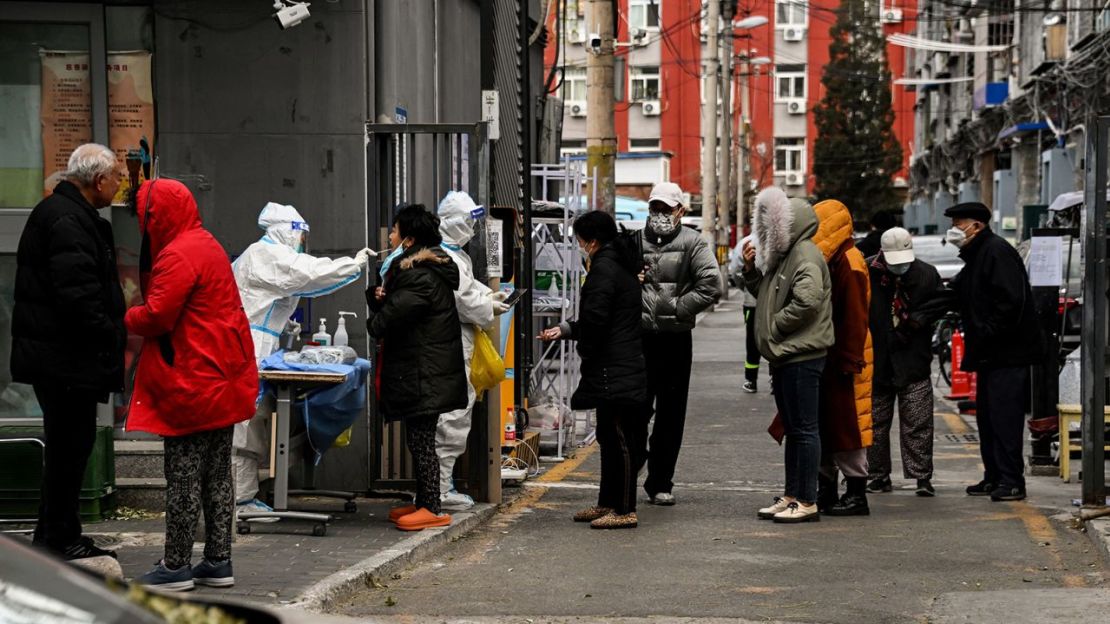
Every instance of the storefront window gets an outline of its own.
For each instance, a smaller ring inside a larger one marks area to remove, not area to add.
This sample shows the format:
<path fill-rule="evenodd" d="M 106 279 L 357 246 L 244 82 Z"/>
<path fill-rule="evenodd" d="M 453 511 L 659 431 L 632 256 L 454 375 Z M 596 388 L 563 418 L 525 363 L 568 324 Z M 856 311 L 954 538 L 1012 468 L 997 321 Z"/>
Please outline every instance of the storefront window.
<path fill-rule="evenodd" d="M 0 208 L 31 208 L 43 197 L 46 181 L 58 173 L 61 154 L 71 152 L 74 147 L 92 139 L 91 124 L 81 122 L 91 118 L 91 93 L 87 87 L 89 79 L 89 27 L 78 24 L 0 22 L 0 115 L 5 130 L 0 133 Z"/>

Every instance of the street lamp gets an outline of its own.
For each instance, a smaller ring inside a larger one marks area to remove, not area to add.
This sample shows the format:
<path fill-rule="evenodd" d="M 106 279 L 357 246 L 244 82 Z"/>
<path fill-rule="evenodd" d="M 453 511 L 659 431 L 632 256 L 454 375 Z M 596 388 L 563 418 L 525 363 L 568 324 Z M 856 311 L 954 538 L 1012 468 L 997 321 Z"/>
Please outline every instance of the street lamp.
<path fill-rule="evenodd" d="M 739 30 L 749 30 L 767 24 L 769 20 L 764 16 L 754 15 L 756 16 L 749 16 L 735 22 L 734 27 Z"/>

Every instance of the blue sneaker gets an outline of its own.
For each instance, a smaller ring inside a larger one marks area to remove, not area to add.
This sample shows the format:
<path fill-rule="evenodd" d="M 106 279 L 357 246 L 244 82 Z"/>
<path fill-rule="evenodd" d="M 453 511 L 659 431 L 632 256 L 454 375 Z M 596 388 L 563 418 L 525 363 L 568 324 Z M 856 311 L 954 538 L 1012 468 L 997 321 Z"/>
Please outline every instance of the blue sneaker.
<path fill-rule="evenodd" d="M 195 588 L 192 569 L 187 565 L 172 571 L 166 567 L 164 561 L 159 561 L 154 569 L 135 581 L 143 587 L 171 591 L 189 591 Z"/>
<path fill-rule="evenodd" d="M 222 562 L 213 563 L 205 559 L 192 569 L 192 577 L 195 584 L 213 587 L 224 588 L 234 586 L 234 580 L 231 560 L 229 559 Z"/>
<path fill-rule="evenodd" d="M 254 512 L 263 513 L 274 512 L 273 508 L 260 500 L 256 499 L 251 499 L 246 501 L 237 503 L 236 508 L 236 521 L 240 520 L 239 516 L 239 512 Z M 249 520 L 250 522 L 269 523 L 274 523 L 280 520 L 276 517 L 270 517 L 266 518 L 253 518 Z"/>

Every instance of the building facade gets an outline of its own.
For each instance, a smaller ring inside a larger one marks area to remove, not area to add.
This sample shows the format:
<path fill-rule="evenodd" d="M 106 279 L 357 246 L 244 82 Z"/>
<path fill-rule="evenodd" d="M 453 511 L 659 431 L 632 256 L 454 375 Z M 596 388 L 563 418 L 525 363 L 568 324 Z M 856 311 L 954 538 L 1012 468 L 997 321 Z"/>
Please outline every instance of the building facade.
<path fill-rule="evenodd" d="M 757 0 L 741 3 L 724 2 L 722 15 L 732 15 L 731 24 L 750 16 L 765 16 L 767 24 L 747 30 L 725 27 L 731 22 L 722 17 L 721 32 L 733 39 L 732 81 L 721 80 L 722 89 L 731 85 L 730 109 L 734 139 L 742 121 L 749 130 L 745 159 L 741 159 L 751 190 L 772 184 L 784 187 L 790 195 L 807 196 L 813 192 L 813 152 L 816 130 L 811 112 L 824 94 L 821 78 L 829 59 L 829 31 L 835 21 L 838 0 Z M 618 13 L 617 48 L 618 102 L 614 110 L 619 152 L 661 151 L 670 154 L 669 178 L 699 200 L 703 146 L 702 107 L 704 100 L 702 62 L 707 36 L 706 2 L 702 0 L 615 0 Z M 564 102 L 561 152 L 574 154 L 586 150 L 586 67 L 591 26 L 586 21 L 586 0 L 567 0 L 562 30 L 545 53 L 546 64 L 562 66 L 562 79 L 556 93 Z M 876 9 L 876 26 L 888 34 L 914 31 L 916 6 L 911 0 L 884 0 Z M 907 146 L 913 135 L 914 89 L 892 85 L 896 135 L 900 144 Z M 907 59 L 903 48 L 888 45 L 889 64 L 895 77 L 901 77 Z M 892 174 L 898 187 L 907 187 L 907 168 Z M 904 147 L 904 163 L 908 166 L 909 150 Z"/>
<path fill-rule="evenodd" d="M 944 231 L 949 225 L 942 211 L 957 201 L 981 201 L 992 208 L 995 230 L 1014 241 L 1027 237 L 1027 228 L 1038 225 L 1046 206 L 1062 193 L 1082 189 L 1086 127 L 1092 115 L 1106 114 L 1107 76 L 1110 60 L 1104 49 L 1110 39 L 1110 4 L 1102 0 L 1075 0 L 1035 3 L 999 0 L 966 6 L 934 0 L 920 0 L 917 36 L 926 42 L 911 53 L 913 75 L 928 84 L 917 88 L 910 193 L 903 220 L 909 229 L 923 233 Z"/>

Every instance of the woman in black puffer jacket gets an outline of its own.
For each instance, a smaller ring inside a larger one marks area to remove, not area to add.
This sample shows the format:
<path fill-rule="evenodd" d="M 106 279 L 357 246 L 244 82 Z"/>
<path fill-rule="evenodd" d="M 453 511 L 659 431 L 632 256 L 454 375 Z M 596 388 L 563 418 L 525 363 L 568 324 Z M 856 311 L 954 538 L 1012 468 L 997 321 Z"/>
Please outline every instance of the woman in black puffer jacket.
<path fill-rule="evenodd" d="M 618 236 L 615 220 L 605 212 L 589 212 L 576 220 L 574 230 L 580 249 L 589 256 L 587 276 L 581 291 L 578 319 L 546 330 L 540 336 L 541 340 L 569 339 L 578 341 L 577 349 L 582 358 L 580 383 L 571 400 L 573 409 L 597 409 L 597 438 L 601 451 L 602 471 L 598 504 L 575 514 L 574 521 L 591 522 L 592 528 L 632 528 L 638 525 L 635 509 L 637 469 L 642 463 L 646 445 L 646 430 L 642 405 L 646 398 L 646 376 L 641 337 L 641 290 L 637 275 L 640 270 L 640 255 L 629 240 Z"/>
<path fill-rule="evenodd" d="M 465 407 L 467 403 L 467 385 L 454 291 L 460 284 L 458 268 L 440 247 L 439 220 L 421 205 L 410 205 L 401 209 L 395 218 L 390 236 L 391 246 L 404 251 L 384 263 L 381 285 L 366 293 L 369 309 L 367 325 L 369 335 L 382 342 L 377 364 L 380 376 L 380 408 L 388 420 L 404 420 L 408 448 L 413 457 L 417 488 L 415 504 L 395 509 L 390 516 L 403 531 L 450 525 L 451 516 L 440 513 L 440 489 L 439 464 L 435 448 L 436 428 L 440 414 Z"/>

